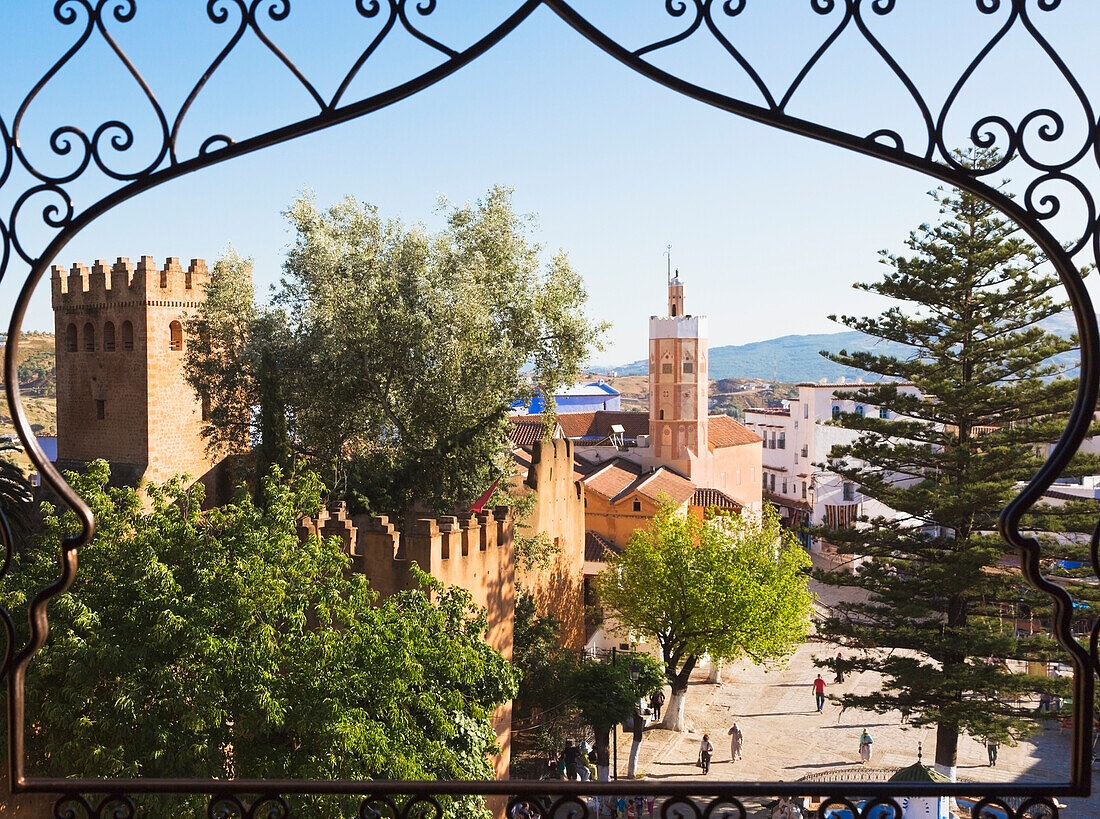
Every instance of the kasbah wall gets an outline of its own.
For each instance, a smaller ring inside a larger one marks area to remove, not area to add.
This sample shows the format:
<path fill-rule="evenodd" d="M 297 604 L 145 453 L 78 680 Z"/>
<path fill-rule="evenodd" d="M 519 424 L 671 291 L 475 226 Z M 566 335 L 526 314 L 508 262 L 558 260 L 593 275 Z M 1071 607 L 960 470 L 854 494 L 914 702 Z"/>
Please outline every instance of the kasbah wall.
<path fill-rule="evenodd" d="M 160 482 L 183 472 L 206 483 L 208 498 L 226 495 L 222 471 L 207 452 L 202 434 L 203 406 L 183 377 L 187 320 L 197 313 L 210 275 L 203 259 L 193 259 L 185 271 L 174 256 L 159 268 L 151 256 L 143 256 L 136 267 L 122 256 L 112 265 L 98 260 L 90 269 L 82 264 L 52 269 L 57 375 L 58 464 L 69 469 L 95 458 L 107 459 L 117 482 L 135 485 L 142 480 Z M 443 583 L 468 589 L 477 605 L 487 608 L 489 620 L 488 642 L 510 660 L 512 652 L 515 594 L 514 523 L 507 506 L 481 513 L 414 520 L 403 534 L 386 517 L 349 516 L 342 505 L 301 521 L 300 534 L 338 535 L 355 571 L 365 573 L 382 597 L 411 586 L 408 569 L 413 561 Z M 537 507 L 530 523 L 532 532 L 545 531 L 560 549 L 548 567 L 525 573 L 520 582 L 535 596 L 541 614 L 551 613 L 562 623 L 565 643 L 580 648 L 585 640 L 583 601 L 584 530 L 583 488 L 573 477 L 573 443 L 561 439 L 536 446 L 526 485 L 537 492 Z M 494 724 L 503 753 L 494 763 L 499 777 L 507 777 L 511 748 L 511 703 L 494 713 Z"/>
<path fill-rule="evenodd" d="M 522 485 L 513 485 L 513 492 L 529 490 L 535 493 L 536 503 L 530 518 L 525 524 L 529 533 L 544 532 L 556 548 L 549 565 L 519 573 L 518 580 L 522 587 L 533 596 L 538 615 L 553 615 L 560 625 L 562 645 L 582 650 L 586 642 L 584 610 L 584 559 L 586 517 L 584 487 L 574 476 L 574 443 L 567 439 L 548 439 L 533 444 L 531 464 Z"/>
<path fill-rule="evenodd" d="M 317 518 L 304 518 L 299 525 L 300 536 L 337 537 L 351 560 L 351 569 L 370 578 L 371 586 L 383 597 L 414 587 L 409 568 L 413 562 L 446 585 L 460 586 L 470 592 L 475 604 L 486 608 L 488 613 L 487 643 L 512 660 L 515 595 L 514 560 L 514 524 L 510 508 L 503 505 L 486 512 L 415 520 L 407 533 L 400 533 L 386 516 L 348 515 L 342 502 L 320 512 Z M 497 708 L 492 717 L 501 753 L 494 761 L 497 778 L 507 779 L 511 754 L 511 701 Z"/>

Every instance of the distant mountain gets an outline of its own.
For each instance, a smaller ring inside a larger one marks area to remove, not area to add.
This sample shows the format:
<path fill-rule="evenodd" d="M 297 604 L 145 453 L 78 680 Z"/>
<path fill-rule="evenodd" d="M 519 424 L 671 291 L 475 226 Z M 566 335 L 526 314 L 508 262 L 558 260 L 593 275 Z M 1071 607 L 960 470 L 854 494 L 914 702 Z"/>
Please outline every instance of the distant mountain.
<path fill-rule="evenodd" d="M 835 364 L 819 354 L 823 351 L 866 351 L 884 355 L 908 356 L 909 350 L 904 346 L 868 336 L 856 330 L 824 334 L 790 335 L 748 344 L 716 347 L 710 349 L 710 379 L 715 380 L 726 378 L 756 378 L 784 382 L 816 382 L 822 379 L 832 382 L 841 378 L 870 380 L 867 373 Z M 1067 337 L 1077 330 L 1071 313 L 1066 312 L 1042 322 L 1047 330 Z M 648 363 L 645 359 L 614 368 L 619 375 L 634 375 L 648 373 Z M 1063 366 L 1074 366 L 1080 357 L 1073 351 L 1055 359 Z"/>

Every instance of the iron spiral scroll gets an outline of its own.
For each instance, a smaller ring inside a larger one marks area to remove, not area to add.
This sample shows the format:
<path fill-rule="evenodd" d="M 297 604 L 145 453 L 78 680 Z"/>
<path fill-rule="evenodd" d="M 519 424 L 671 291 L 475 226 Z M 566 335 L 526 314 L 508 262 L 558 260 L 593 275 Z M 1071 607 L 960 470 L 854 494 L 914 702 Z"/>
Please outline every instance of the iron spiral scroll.
<path fill-rule="evenodd" d="M 1084 84 L 1043 33 L 1043 19 L 1062 10 L 1062 0 L 967 0 L 973 18 L 988 30 L 969 44 L 966 64 L 945 95 L 931 96 L 888 48 L 879 30 L 881 23 L 913 8 L 912 0 L 803 0 L 797 14 L 823 24 L 823 35 L 804 56 L 792 55 L 793 80 L 775 84 L 738 43 L 738 22 L 767 3 L 762 0 L 651 0 L 643 5 L 669 28 L 659 39 L 633 43 L 591 22 L 600 1 L 519 0 L 498 24 L 468 44 L 447 44 L 422 25 L 446 0 L 340 0 L 378 27 L 329 94 L 279 48 L 273 32 L 295 20 L 293 0 L 205 0 L 207 23 L 225 37 L 212 61 L 194 67 L 193 82 L 178 108 L 168 110 L 115 36 L 142 13 L 140 0 L 56 0 L 52 22 L 71 35 L 71 44 L 25 95 L 14 112 L 0 112 L 0 191 L 6 210 L 0 218 L 0 279 L 25 267 L 25 280 L 11 314 L 5 364 L 5 387 L 18 435 L 45 482 L 79 517 L 83 531 L 59 544 L 60 575 L 29 604 L 30 638 L 17 647 L 11 611 L 0 607 L 5 642 L 0 669 L 9 687 L 9 775 L 13 790 L 61 793 L 55 816 L 136 816 L 135 793 L 205 794 L 208 817 L 289 817 L 285 793 L 362 795 L 361 817 L 441 816 L 439 797 L 468 794 L 528 797 L 550 793 L 551 801 L 534 810 L 539 816 L 589 816 L 578 786 L 562 783 L 482 782 L 342 782 L 283 780 L 93 780 L 26 777 L 23 756 L 23 682 L 28 664 L 47 638 L 47 602 L 72 584 L 79 550 L 95 533 L 92 515 L 45 456 L 32 434 L 21 401 L 16 368 L 19 334 L 32 292 L 57 255 L 76 234 L 110 209 L 158 185 L 197 170 L 360 117 L 403 100 L 454 73 L 503 40 L 538 9 L 546 8 L 609 56 L 663 86 L 726 112 L 917 171 L 988 200 L 1021 226 L 1042 250 L 1060 275 L 1076 317 L 1082 358 L 1079 392 L 1063 435 L 1047 462 L 1001 516 L 1001 534 L 1021 553 L 1023 573 L 1054 604 L 1056 639 L 1071 657 L 1075 670 L 1073 757 L 1068 782 L 1045 785 L 982 785 L 988 801 L 1015 817 L 1040 807 L 1057 816 L 1056 795 L 1088 795 L 1094 678 L 1100 670 L 1100 625 L 1093 628 L 1086 648 L 1071 635 L 1072 599 L 1040 573 L 1040 544 L 1018 530 L 1021 517 L 1061 473 L 1088 432 L 1100 386 L 1100 341 L 1094 309 L 1077 266 L 1084 256 L 1100 262 L 1100 219 L 1090 178 L 1100 171 L 1100 123 Z M 239 44 L 247 41 L 265 48 L 314 108 L 310 115 L 263 132 L 239 137 L 217 128 L 203 135 L 193 151 L 184 150 L 182 137 L 197 102 Z M 921 126 L 913 132 L 885 123 L 866 132 L 847 130 L 793 114 L 807 98 L 810 82 L 836 44 L 853 38 L 867 47 L 900 89 L 899 102 Z M 113 116 L 89 130 L 62 121 L 42 140 L 27 139 L 27 119 L 48 89 L 90 42 L 106 47 L 143 99 L 145 128 Z M 1025 38 L 1052 70 L 1072 104 L 1041 106 L 1016 117 L 995 111 L 970 112 L 962 103 L 970 84 L 1010 36 Z M 628 783 L 584 783 L 585 795 L 660 794 L 662 816 L 746 816 L 742 798 L 797 794 L 799 786 L 781 783 L 719 783 L 703 796 L 699 784 Z M 434 55 L 436 66 L 368 97 L 349 99 L 355 80 L 369 71 L 380 46 L 398 33 Z M 664 55 L 696 44 L 717 47 L 728 61 L 728 72 L 747 80 L 752 93 L 741 99 L 719 92 L 703 78 L 689 79 L 660 67 Z M 971 794 L 975 786 L 863 784 L 858 787 L 901 816 L 898 795 Z M 978 170 L 961 165 L 951 151 L 962 143 L 1000 150 L 998 166 Z M 1015 200 L 986 182 L 1010 163 L 1025 187 Z M 815 791 L 865 816 L 876 800 L 860 810 L 845 797 L 856 787 L 841 783 L 814 785 Z M 9 522 L 0 518 L 1 574 L 8 573 L 15 544 Z M 106 192 L 82 207 L 75 189 L 91 180 Z M 1100 523 L 1091 540 L 1091 569 L 1100 578 Z"/>

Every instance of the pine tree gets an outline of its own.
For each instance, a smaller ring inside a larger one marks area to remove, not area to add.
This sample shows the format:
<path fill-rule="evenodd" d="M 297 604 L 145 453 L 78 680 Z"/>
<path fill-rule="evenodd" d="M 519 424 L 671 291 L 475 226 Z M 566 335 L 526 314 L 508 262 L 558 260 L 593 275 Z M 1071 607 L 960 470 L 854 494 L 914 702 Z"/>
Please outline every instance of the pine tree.
<path fill-rule="evenodd" d="M 1017 573 L 1001 565 L 1009 549 L 996 532 L 996 516 L 1015 493 L 1016 483 L 1035 474 L 1045 445 L 1058 439 L 1078 386 L 1052 359 L 1074 349 L 1075 341 L 1048 332 L 1041 323 L 1066 309 L 1054 292 L 1060 284 L 1037 249 L 991 205 L 968 192 L 934 190 L 940 219 L 911 233 L 906 257 L 882 252 L 882 262 L 890 268 L 881 281 L 855 287 L 901 302 L 876 317 L 840 317 L 843 325 L 908 348 L 909 356 L 842 351 L 825 357 L 890 380 L 838 394 L 842 397 L 890 411 L 843 414 L 834 422 L 859 433 L 853 444 L 835 447 L 825 468 L 858 485 L 863 495 L 896 510 L 897 516 L 864 518 L 856 528 L 820 532 L 843 555 L 863 557 L 858 572 L 817 572 L 824 584 L 860 588 L 859 601 L 838 605 L 820 628 L 825 638 L 862 651 L 840 663 L 845 671 L 873 669 L 883 673 L 882 690 L 866 696 L 844 695 L 842 705 L 884 712 L 898 709 L 911 724 L 936 726 L 936 766 L 953 777 L 961 734 L 1011 744 L 1034 729 L 1032 692 L 1058 692 L 1059 681 L 1013 672 L 999 658 L 1047 660 L 1056 656 L 1056 645 L 1045 635 L 1021 638 L 1000 623 L 1001 602 L 1042 604 Z M 996 157 L 984 151 L 963 157 L 976 167 L 989 167 Z M 911 382 L 921 391 L 899 390 L 897 382 Z"/>

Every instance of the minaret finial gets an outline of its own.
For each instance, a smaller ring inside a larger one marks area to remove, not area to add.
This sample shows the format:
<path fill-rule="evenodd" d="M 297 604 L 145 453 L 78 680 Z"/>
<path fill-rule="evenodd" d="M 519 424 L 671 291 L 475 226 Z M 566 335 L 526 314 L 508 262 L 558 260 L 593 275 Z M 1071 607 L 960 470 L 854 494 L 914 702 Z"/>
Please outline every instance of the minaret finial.
<path fill-rule="evenodd" d="M 919 740 L 918 743 L 918 764 L 921 763 L 922 759 L 922 744 Z"/>
<path fill-rule="evenodd" d="M 666 275 L 668 284 L 671 284 L 672 277 L 671 274 L 671 250 L 672 246 L 671 243 L 666 246 L 666 250 L 664 255 L 666 255 L 667 266 Z"/>

